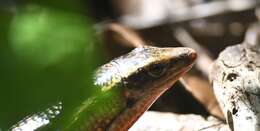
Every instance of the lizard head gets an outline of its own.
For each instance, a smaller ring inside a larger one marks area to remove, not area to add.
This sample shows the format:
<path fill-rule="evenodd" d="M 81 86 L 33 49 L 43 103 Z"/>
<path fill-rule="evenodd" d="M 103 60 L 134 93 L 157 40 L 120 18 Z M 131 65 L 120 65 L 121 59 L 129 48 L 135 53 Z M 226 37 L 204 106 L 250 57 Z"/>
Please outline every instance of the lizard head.
<path fill-rule="evenodd" d="M 105 90 L 109 89 L 119 83 L 122 83 L 125 88 L 132 88 L 132 86 L 136 86 L 133 88 L 145 89 L 141 87 L 147 87 L 145 86 L 140 86 L 150 83 L 156 82 L 164 80 L 163 78 L 168 78 L 170 75 L 173 79 L 189 69 L 193 64 L 196 58 L 196 54 L 195 51 L 189 48 L 182 47 L 174 48 L 161 48 L 149 46 L 143 46 L 145 47 L 140 47 L 133 50 L 129 53 L 120 57 L 115 59 L 99 68 L 96 72 L 95 81 L 95 85 L 99 85 Z"/>
<path fill-rule="evenodd" d="M 129 54 L 132 60 L 123 62 L 127 66 L 131 68 L 124 75 L 122 80 L 127 96 L 130 100 L 131 98 L 137 100 L 142 97 L 148 92 L 152 90 L 156 91 L 161 92 L 167 88 L 161 86 L 167 83 L 167 84 L 172 85 L 173 81 L 175 82 L 181 75 L 189 70 L 193 64 L 196 58 L 196 54 L 194 50 L 187 48 L 182 47 L 176 48 L 168 48 L 147 47 L 137 48 Z"/>
<path fill-rule="evenodd" d="M 196 58 L 196 54 L 195 51 L 189 48 L 182 47 L 176 48 L 160 48 L 148 46 L 137 48 L 131 52 L 119 58 L 114 60 L 107 66 L 112 67 L 116 67 L 109 73 L 117 72 L 118 76 L 117 78 L 113 77 L 114 81 L 121 81 L 118 83 L 122 83 L 124 97 L 126 98 L 126 108 L 114 122 L 110 128 L 110 130 L 117 130 L 117 128 L 123 129 L 127 130 L 140 116 L 145 111 L 146 111 L 157 98 L 168 89 L 186 72 L 191 68 Z M 106 79 L 111 78 L 111 76 L 106 76 Z M 120 124 L 120 122 L 124 122 L 124 124 Z M 120 127 L 116 126 L 120 125 Z"/>

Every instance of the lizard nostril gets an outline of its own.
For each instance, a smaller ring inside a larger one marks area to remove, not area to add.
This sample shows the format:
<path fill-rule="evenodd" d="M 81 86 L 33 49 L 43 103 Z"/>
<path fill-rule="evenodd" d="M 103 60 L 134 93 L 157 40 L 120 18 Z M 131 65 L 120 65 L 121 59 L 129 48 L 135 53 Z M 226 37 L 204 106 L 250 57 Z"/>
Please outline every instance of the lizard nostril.
<path fill-rule="evenodd" d="M 232 114 L 228 109 L 227 114 L 227 122 L 231 130 L 232 131 L 234 131 L 234 127 Z"/>

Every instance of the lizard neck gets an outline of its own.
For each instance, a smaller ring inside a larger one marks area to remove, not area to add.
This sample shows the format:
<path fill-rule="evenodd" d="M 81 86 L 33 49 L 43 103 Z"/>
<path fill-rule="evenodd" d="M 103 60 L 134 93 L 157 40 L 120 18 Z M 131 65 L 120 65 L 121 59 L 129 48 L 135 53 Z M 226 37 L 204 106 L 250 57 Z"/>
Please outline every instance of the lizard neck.
<path fill-rule="evenodd" d="M 118 86 L 116 86 L 109 90 L 101 92 L 85 100 L 80 107 L 78 107 L 74 113 L 73 117 L 73 120 L 69 121 L 69 123 L 65 129 L 65 131 L 77 130 L 80 131 L 92 131 L 105 130 L 107 127 L 111 122 L 126 106 L 126 101 L 123 95 L 122 91 L 122 87 Z"/>

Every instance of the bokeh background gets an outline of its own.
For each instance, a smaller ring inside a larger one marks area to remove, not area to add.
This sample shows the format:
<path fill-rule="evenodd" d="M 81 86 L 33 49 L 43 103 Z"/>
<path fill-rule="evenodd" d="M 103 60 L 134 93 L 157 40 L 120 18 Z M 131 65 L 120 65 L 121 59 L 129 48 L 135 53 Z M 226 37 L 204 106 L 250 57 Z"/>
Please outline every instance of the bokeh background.
<path fill-rule="evenodd" d="M 211 101 L 204 95 L 211 86 L 207 79 L 209 63 L 216 58 L 220 52 L 228 46 L 240 43 L 244 40 L 244 36 L 247 29 L 252 23 L 258 22 L 260 17 L 259 4 L 259 0 L 43 0 L 0 0 L 0 102 L 1 106 L 0 111 L 0 129 L 4 130 L 9 128 L 14 123 L 31 113 L 36 112 L 64 99 L 68 105 L 68 111 L 89 95 L 84 87 L 89 86 L 92 78 L 92 72 L 99 66 L 118 56 L 128 52 L 136 46 L 133 42 L 135 38 L 125 38 L 123 33 L 108 27 L 109 23 L 116 23 L 133 32 L 148 45 L 163 47 L 167 47 L 188 46 L 197 50 L 200 56 L 197 65 L 183 78 L 191 88 L 184 87 L 183 83 L 178 82 L 176 85 L 157 100 L 150 110 L 166 112 L 185 113 L 193 113 L 205 116 L 209 116 L 209 110 L 204 106 Z"/>

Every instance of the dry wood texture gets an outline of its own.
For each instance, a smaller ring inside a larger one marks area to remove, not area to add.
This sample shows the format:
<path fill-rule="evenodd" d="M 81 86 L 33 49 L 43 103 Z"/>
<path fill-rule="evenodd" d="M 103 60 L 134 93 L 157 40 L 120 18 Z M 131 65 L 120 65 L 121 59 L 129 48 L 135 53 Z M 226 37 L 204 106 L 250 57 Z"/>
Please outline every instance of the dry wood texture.
<path fill-rule="evenodd" d="M 216 96 L 225 115 L 227 122 L 232 130 L 237 131 L 243 131 L 247 130 L 254 131 L 260 131 L 260 58 L 260 47 L 259 49 L 260 41 L 260 29 L 259 25 L 253 25 L 248 31 L 246 35 L 245 41 L 241 44 L 236 45 L 228 47 L 222 52 L 220 54 L 218 58 L 213 65 L 211 74 L 211 78 Z"/>

